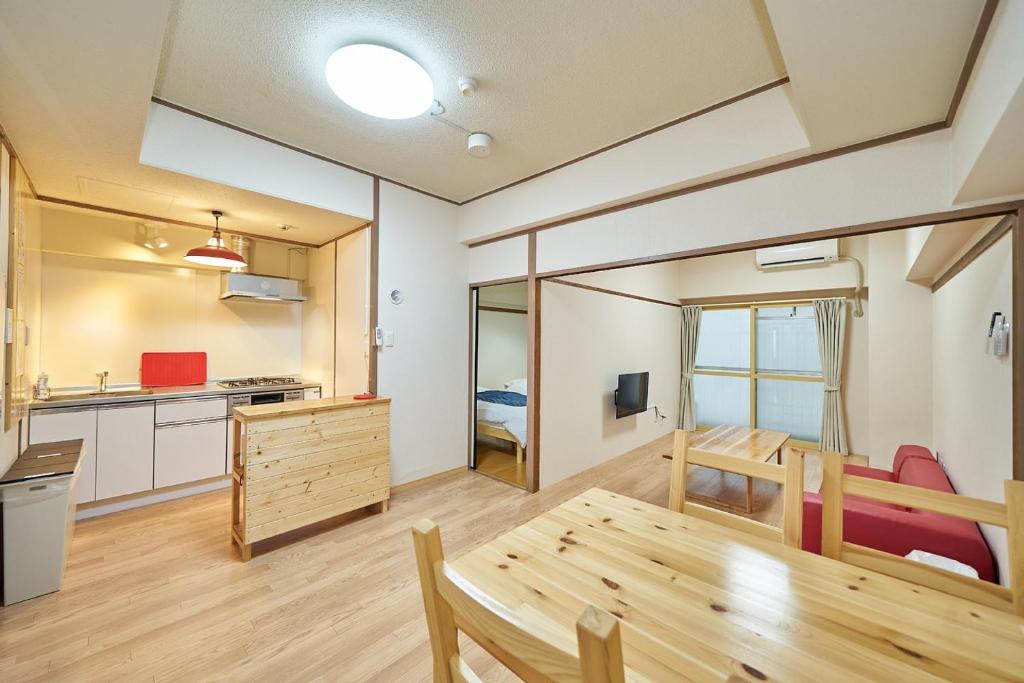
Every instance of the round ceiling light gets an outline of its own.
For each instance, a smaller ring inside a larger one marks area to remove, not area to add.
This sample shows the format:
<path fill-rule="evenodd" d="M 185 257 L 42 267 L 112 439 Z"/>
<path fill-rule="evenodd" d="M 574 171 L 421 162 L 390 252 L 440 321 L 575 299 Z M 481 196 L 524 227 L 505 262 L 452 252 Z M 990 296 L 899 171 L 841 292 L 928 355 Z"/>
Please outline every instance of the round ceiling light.
<path fill-rule="evenodd" d="M 327 81 L 334 93 L 344 102 L 358 111 L 375 117 L 389 119 L 405 119 L 417 116 L 428 110 L 434 99 L 432 80 L 423 67 L 407 56 L 390 48 L 369 44 L 355 44 L 340 48 L 331 55 L 327 62 L 325 70 Z"/>

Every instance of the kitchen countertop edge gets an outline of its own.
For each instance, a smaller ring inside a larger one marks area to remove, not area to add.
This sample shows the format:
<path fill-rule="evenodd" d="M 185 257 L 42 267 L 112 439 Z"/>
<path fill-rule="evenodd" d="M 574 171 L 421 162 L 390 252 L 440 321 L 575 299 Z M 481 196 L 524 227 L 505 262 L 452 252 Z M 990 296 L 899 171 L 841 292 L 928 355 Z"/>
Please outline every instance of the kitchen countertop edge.
<path fill-rule="evenodd" d="M 210 396 L 243 394 L 279 390 L 295 390 L 321 387 L 321 383 L 301 383 L 273 386 L 230 388 L 221 387 L 215 383 L 208 383 L 201 385 L 193 385 L 166 387 L 152 387 L 154 393 L 128 396 L 90 396 L 72 397 L 46 401 L 34 400 L 27 407 L 32 411 L 46 409 L 63 408 L 131 403 Z"/>

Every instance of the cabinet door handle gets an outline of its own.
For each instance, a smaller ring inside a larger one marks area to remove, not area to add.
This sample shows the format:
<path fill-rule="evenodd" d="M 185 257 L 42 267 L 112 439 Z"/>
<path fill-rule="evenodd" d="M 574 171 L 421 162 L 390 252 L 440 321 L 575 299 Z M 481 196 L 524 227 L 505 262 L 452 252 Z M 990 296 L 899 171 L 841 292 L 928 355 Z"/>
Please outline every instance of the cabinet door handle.
<path fill-rule="evenodd" d="M 154 428 L 159 429 L 173 427 L 180 427 L 207 424 L 227 421 L 224 416 L 215 417 L 197 420 L 184 420 L 180 421 L 156 424 Z"/>

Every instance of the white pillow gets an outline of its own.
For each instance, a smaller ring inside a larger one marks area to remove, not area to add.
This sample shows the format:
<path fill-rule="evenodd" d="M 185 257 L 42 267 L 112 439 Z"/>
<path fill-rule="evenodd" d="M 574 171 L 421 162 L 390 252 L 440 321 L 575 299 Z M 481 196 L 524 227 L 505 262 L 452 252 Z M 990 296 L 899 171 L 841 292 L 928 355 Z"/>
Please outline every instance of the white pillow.
<path fill-rule="evenodd" d="M 525 377 L 520 379 L 515 379 L 505 383 L 505 389 L 508 391 L 525 395 L 527 394 L 527 381 Z"/>

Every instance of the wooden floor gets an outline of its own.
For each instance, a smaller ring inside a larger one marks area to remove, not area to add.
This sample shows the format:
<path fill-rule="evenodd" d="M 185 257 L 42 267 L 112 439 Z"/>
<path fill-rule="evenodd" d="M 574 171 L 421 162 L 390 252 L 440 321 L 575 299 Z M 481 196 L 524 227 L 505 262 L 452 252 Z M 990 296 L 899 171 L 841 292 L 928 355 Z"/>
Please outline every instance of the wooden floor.
<path fill-rule="evenodd" d="M 252 561 L 243 565 L 229 542 L 230 496 L 225 490 L 79 522 L 62 591 L 0 610 L 0 681 L 182 680 L 311 681 L 429 681 L 431 664 L 409 528 L 416 519 L 428 516 L 440 524 L 447 555 L 454 557 L 595 485 L 664 506 L 667 502 L 671 440 L 669 436 L 531 495 L 480 474 L 461 470 L 394 492 L 389 513 L 356 513 L 347 523 L 277 549 L 259 549 Z M 690 485 L 712 496 L 715 489 L 741 499 L 745 486 L 742 478 L 695 470 Z M 515 680 L 483 651 L 467 643 L 463 648 L 470 665 L 488 680 Z M 767 521 L 778 520 L 774 486 L 758 487 L 755 517 Z M 821 469 L 809 464 L 807 487 L 817 489 Z"/>
<path fill-rule="evenodd" d="M 514 450 L 507 446 L 499 447 L 481 441 L 477 441 L 477 470 L 521 488 L 525 488 L 526 482 L 526 474 L 525 463 L 516 463 Z"/>

